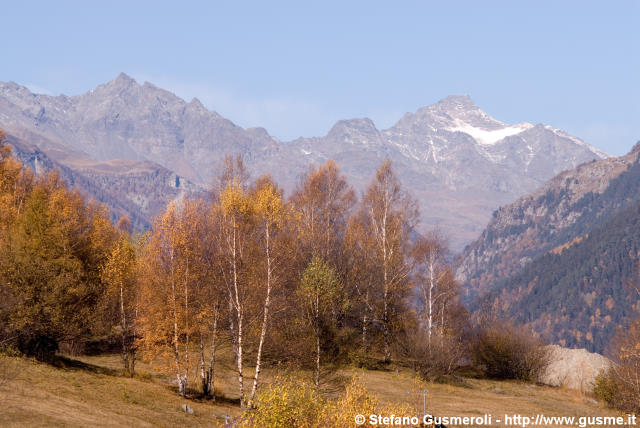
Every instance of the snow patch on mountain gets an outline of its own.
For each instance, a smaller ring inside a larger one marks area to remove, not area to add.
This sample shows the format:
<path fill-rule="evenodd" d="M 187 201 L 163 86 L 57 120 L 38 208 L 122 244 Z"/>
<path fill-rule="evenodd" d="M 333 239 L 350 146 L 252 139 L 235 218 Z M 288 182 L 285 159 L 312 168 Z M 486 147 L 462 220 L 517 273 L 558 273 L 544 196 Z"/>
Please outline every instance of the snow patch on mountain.
<path fill-rule="evenodd" d="M 479 144 L 486 145 L 493 145 L 507 137 L 521 133 L 535 126 L 527 122 L 505 127 L 499 129 L 489 130 L 474 126 L 465 122 L 458 120 L 456 120 L 453 127 L 446 129 L 451 132 L 461 132 L 469 135 L 476 140 Z"/>

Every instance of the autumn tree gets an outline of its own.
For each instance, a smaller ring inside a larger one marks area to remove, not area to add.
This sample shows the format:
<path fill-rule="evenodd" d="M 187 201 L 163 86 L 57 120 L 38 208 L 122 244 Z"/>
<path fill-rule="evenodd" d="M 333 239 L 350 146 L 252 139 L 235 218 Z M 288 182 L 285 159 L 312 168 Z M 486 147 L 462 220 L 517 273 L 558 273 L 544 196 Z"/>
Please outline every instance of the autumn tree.
<path fill-rule="evenodd" d="M 136 251 L 131 239 L 127 220 L 121 219 L 118 226 L 120 236 L 117 242 L 113 247 L 102 269 L 102 279 L 107 287 L 107 295 L 111 298 L 116 300 L 119 314 L 119 323 L 122 361 L 125 372 L 133 377 L 135 370 L 135 322 L 137 309 L 137 270 Z"/>
<path fill-rule="evenodd" d="M 89 336 L 97 321 L 97 306 L 104 291 L 99 271 L 107 258 L 115 237 L 113 226 L 104 207 L 92 202 L 87 203 L 81 194 L 69 190 L 55 171 L 35 180 L 30 190 L 21 197 L 19 205 L 14 211 L 14 220 L 5 231 L 8 235 L 0 260 L 0 275 L 12 304 L 8 318 L 8 324 L 16 333 L 18 347 L 24 352 L 42 358 L 50 358 L 62 341 L 68 342 L 79 341 Z"/>
<path fill-rule="evenodd" d="M 340 281 L 335 272 L 321 257 L 315 256 L 307 267 L 303 272 L 298 291 L 298 296 L 303 308 L 305 320 L 312 329 L 315 339 L 315 367 L 314 384 L 319 390 L 320 380 L 321 356 L 321 346 L 322 332 L 326 325 L 332 322 L 331 318 L 332 308 L 339 306 L 342 295 Z"/>
<path fill-rule="evenodd" d="M 211 204 L 202 204 L 202 212 L 199 214 L 204 226 L 198 230 L 199 235 L 196 239 L 198 243 L 200 279 L 197 283 L 197 291 L 199 303 L 201 307 L 198 323 L 198 345 L 200 357 L 200 365 L 199 369 L 202 392 L 204 396 L 215 398 L 215 368 L 220 332 L 224 325 L 222 314 L 226 297 L 224 284 L 219 275 L 220 239 L 218 218 L 212 214 Z"/>
<path fill-rule="evenodd" d="M 376 172 L 376 176 L 369 186 L 362 201 L 361 212 L 366 228 L 364 233 L 373 237 L 370 250 L 375 258 L 377 269 L 375 280 L 379 295 L 379 316 L 382 326 L 384 361 L 390 362 L 392 333 L 394 322 L 401 311 L 409 288 L 409 277 L 411 270 L 407 262 L 409 237 L 417 219 L 417 210 L 414 201 L 408 197 L 402 189 L 389 160 L 385 160 Z"/>
<path fill-rule="evenodd" d="M 431 348 L 432 338 L 436 330 L 441 339 L 447 328 L 464 329 L 464 309 L 460 302 L 460 285 L 455 279 L 452 269 L 446 258 L 448 252 L 446 244 L 439 233 L 432 231 L 425 236 L 421 236 L 413 243 L 411 253 L 414 272 L 413 280 L 419 293 L 422 306 L 420 313 L 427 340 L 427 347 Z"/>
<path fill-rule="evenodd" d="M 356 201 L 355 193 L 334 161 L 330 160 L 325 164 L 318 167 L 311 167 L 303 177 L 290 199 L 293 215 L 292 227 L 295 231 L 295 268 L 299 275 L 306 269 L 314 257 L 320 257 L 333 269 L 338 277 L 343 278 L 349 270 L 348 259 L 345 255 L 344 238 L 348 222 Z M 323 328 L 321 341 L 325 347 L 331 346 L 333 350 L 325 349 L 322 352 L 333 354 L 336 358 L 348 342 L 341 337 L 336 329 Z M 344 329 L 348 313 L 344 310 L 347 306 L 334 306 L 331 314 L 338 329 Z M 299 354 L 301 354 L 308 338 L 303 329 L 297 332 L 303 336 L 296 338 L 299 344 Z M 301 312 L 294 309 L 290 316 L 295 319 L 301 320 Z M 300 280 L 298 276 L 295 285 Z"/>
<path fill-rule="evenodd" d="M 264 298 L 262 306 L 262 322 L 259 335 L 253 386 L 247 402 L 251 408 L 257 390 L 262 364 L 262 358 L 269 322 L 269 314 L 273 292 L 275 288 L 281 285 L 285 272 L 282 271 L 284 259 L 289 253 L 279 238 L 279 233 L 287 216 L 286 209 L 283 203 L 282 194 L 270 177 L 266 176 L 258 180 L 254 185 L 251 195 L 255 213 L 257 230 L 256 237 L 261 247 L 259 259 L 255 261 L 256 268 L 259 280 L 258 288 L 263 290 Z"/>
<path fill-rule="evenodd" d="M 355 194 L 344 175 L 340 174 L 337 164 L 330 159 L 326 164 L 319 167 L 312 167 L 303 179 L 290 199 L 293 209 L 296 215 L 300 251 L 304 260 L 301 266 L 306 266 L 314 256 L 319 256 L 337 268 L 342 262 L 342 241 L 350 213 L 356 202 Z"/>
<path fill-rule="evenodd" d="M 11 156 L 11 149 L 6 143 L 6 136 L 0 129 L 0 268 L 3 268 L 0 272 L 0 339 L 4 344 L 11 341 L 16 337 L 10 326 L 9 315 L 14 306 L 7 278 L 12 261 L 10 257 L 10 235 L 14 224 L 33 183 L 33 175 L 22 167 L 21 163 Z"/>
<path fill-rule="evenodd" d="M 198 293 L 202 279 L 201 260 L 197 238 L 201 235 L 202 221 L 199 215 L 201 202 L 186 200 L 180 205 L 174 203 L 169 206 L 165 215 L 156 220 L 141 260 L 142 272 L 140 293 L 141 311 L 139 322 L 141 335 L 140 346 L 143 354 L 148 360 L 160 362 L 160 367 L 175 375 L 180 396 L 185 396 L 188 385 L 188 376 L 192 368 L 192 360 L 191 349 L 198 337 L 199 322 L 205 315 Z"/>
<path fill-rule="evenodd" d="M 249 253 L 253 238 L 255 215 L 253 206 L 246 188 L 239 175 L 230 176 L 214 207 L 215 215 L 219 218 L 221 243 L 219 260 L 220 272 L 227 290 L 230 319 L 229 325 L 234 347 L 239 389 L 242 406 L 247 405 L 244 382 L 244 350 L 246 335 L 246 319 L 249 303 L 252 297 L 248 272 Z"/>
<path fill-rule="evenodd" d="M 377 309 L 378 292 L 379 277 L 378 272 L 379 268 L 377 255 L 374 250 L 376 243 L 376 238 L 370 231 L 369 214 L 363 210 L 351 217 L 345 235 L 345 256 L 348 266 L 345 278 L 348 296 L 353 313 L 358 315 L 356 323 L 360 325 L 360 346 L 363 356 L 368 354 L 371 344 L 376 332 L 372 330 L 374 326 L 380 324 Z"/>
<path fill-rule="evenodd" d="M 443 238 L 437 232 L 430 232 L 423 236 L 419 236 L 413 239 L 411 248 L 412 283 L 416 301 L 417 320 L 405 324 L 397 348 L 413 365 L 418 374 L 425 380 L 433 380 L 453 373 L 463 359 L 468 356 L 469 329 L 467 312 L 460 300 L 460 286 L 454 277 L 453 271 L 447 260 L 447 249 Z"/>

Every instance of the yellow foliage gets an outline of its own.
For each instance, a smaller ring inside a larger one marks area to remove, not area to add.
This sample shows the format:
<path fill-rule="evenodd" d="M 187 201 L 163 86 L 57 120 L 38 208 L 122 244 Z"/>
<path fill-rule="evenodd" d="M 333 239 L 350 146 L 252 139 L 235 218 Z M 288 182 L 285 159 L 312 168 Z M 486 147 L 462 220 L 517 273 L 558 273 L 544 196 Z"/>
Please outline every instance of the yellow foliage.
<path fill-rule="evenodd" d="M 281 194 L 277 190 L 271 182 L 268 182 L 260 187 L 255 194 L 255 211 L 268 222 L 272 224 L 279 224 L 283 217 L 284 211 Z"/>
<path fill-rule="evenodd" d="M 252 212 L 252 206 L 245 190 L 239 181 L 235 179 L 229 181 L 220 196 L 220 206 L 225 214 L 230 215 L 250 215 Z"/>
<path fill-rule="evenodd" d="M 409 406 L 380 406 L 378 399 L 370 394 L 359 380 L 355 378 L 348 384 L 344 393 L 338 400 L 333 401 L 317 395 L 316 391 L 312 384 L 304 380 L 291 377 L 280 377 L 258 394 L 257 409 L 246 412 L 242 427 L 283 428 L 295 427 L 308 428 L 331 428 L 356 427 L 354 416 L 359 415 L 382 414 L 411 415 L 418 414 Z"/>

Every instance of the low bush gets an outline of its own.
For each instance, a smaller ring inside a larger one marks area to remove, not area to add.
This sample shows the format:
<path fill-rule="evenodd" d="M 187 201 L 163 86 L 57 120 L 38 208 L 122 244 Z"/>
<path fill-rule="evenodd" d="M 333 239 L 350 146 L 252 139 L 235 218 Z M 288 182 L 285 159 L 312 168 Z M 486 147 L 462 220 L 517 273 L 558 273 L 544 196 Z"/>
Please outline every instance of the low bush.
<path fill-rule="evenodd" d="M 348 384 L 344 393 L 338 400 L 334 401 L 317 394 L 314 385 L 307 381 L 293 377 L 281 377 L 258 393 L 255 409 L 247 410 L 239 425 L 244 427 L 285 428 L 293 427 L 308 428 L 317 427 L 340 428 L 354 425 L 354 416 L 359 415 L 368 415 L 376 413 L 385 414 L 408 415 L 416 414 L 416 410 L 408 407 L 380 407 L 377 399 L 369 394 L 361 383 L 354 379 Z"/>
<path fill-rule="evenodd" d="M 596 377 L 593 392 L 598 399 L 613 407 L 620 402 L 620 388 L 621 386 L 610 369 L 608 372 L 602 372 Z"/>
<path fill-rule="evenodd" d="M 474 340 L 472 351 L 473 362 L 481 369 L 486 377 L 494 379 L 513 379 L 525 381 L 536 381 L 549 363 L 549 354 L 542 341 L 534 336 L 530 331 L 523 327 L 515 327 L 511 324 L 495 322 L 488 326 L 479 329 Z"/>
<path fill-rule="evenodd" d="M 610 347 L 614 363 L 608 371 L 597 378 L 594 390 L 596 395 L 613 407 L 629 412 L 640 413 L 640 318 L 631 322 L 627 328 L 620 330 L 613 339 Z"/>
<path fill-rule="evenodd" d="M 423 331 L 419 331 L 414 334 L 404 342 L 403 353 L 418 375 L 424 380 L 437 382 L 441 381 L 446 382 L 460 365 L 461 361 L 467 358 L 468 348 L 461 338 L 451 334 L 434 332 L 429 339 L 427 332 Z"/>

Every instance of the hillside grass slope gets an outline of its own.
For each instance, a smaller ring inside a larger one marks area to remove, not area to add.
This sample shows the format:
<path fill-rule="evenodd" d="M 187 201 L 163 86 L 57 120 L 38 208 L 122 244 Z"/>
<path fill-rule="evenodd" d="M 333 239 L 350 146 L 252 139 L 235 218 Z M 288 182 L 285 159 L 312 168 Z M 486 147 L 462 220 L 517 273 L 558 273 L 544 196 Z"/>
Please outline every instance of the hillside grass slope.
<path fill-rule="evenodd" d="M 98 356 L 100 357 L 62 358 L 56 367 L 21 358 L 0 357 L 0 363 L 5 369 L 5 382 L 0 384 L 0 427 L 49 426 L 210 426 L 223 421 L 213 414 L 240 416 L 241 412 L 234 398 L 235 385 L 232 371 L 223 370 L 217 388 L 226 398 L 216 402 L 194 399 L 181 399 L 164 377 L 151 371 L 148 366 L 140 365 L 140 375 L 133 379 L 121 376 L 118 366 L 118 355 Z M 426 410 L 440 416 L 480 416 L 488 412 L 496 417 L 514 413 L 528 415 L 540 413 L 550 416 L 612 416 L 618 413 L 599 404 L 589 396 L 571 390 L 514 382 L 502 382 L 465 378 L 463 386 L 425 383 L 415 378 L 410 370 L 398 368 L 389 371 L 345 370 L 343 375 L 358 376 L 370 393 L 378 397 L 381 403 L 396 404 L 407 404 L 422 411 L 422 394 L 416 392 L 424 388 L 428 390 Z M 269 382 L 276 373 L 272 370 L 267 370 L 264 382 Z M 181 409 L 184 403 L 194 409 L 194 414 L 188 414 Z"/>

